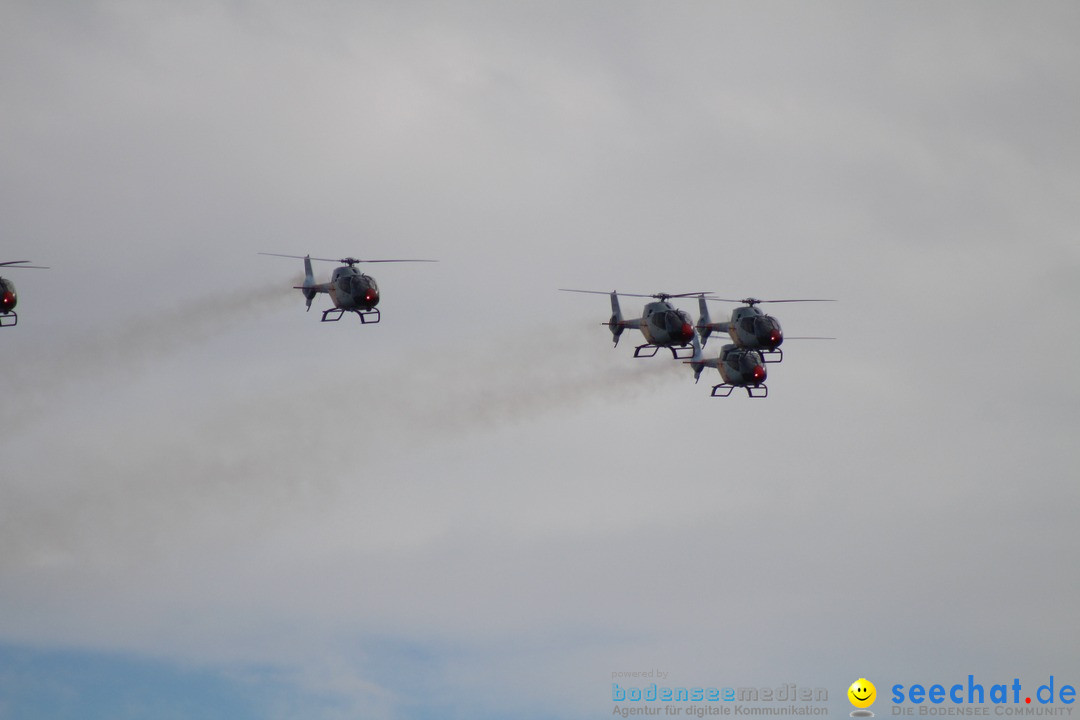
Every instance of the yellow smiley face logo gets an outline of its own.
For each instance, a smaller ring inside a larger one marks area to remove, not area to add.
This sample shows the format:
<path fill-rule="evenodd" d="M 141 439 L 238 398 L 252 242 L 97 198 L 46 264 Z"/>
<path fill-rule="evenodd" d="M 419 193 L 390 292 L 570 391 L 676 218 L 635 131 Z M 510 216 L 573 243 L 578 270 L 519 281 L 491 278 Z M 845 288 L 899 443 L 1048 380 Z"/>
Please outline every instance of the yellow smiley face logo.
<path fill-rule="evenodd" d="M 864 678 L 860 678 L 851 685 L 848 690 L 848 697 L 853 706 L 857 708 L 866 708 L 872 705 L 876 697 L 876 688 L 872 683 Z"/>

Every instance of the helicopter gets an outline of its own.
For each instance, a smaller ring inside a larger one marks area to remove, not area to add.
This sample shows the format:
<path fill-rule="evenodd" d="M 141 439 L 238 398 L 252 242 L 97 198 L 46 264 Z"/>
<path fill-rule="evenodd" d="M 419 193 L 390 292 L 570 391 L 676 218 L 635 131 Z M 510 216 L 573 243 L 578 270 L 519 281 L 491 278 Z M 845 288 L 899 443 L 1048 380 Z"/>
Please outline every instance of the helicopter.
<path fill-rule="evenodd" d="M 304 260 L 305 276 L 303 285 L 294 288 L 301 289 L 306 300 L 307 311 L 310 311 L 312 301 L 317 293 L 328 293 L 335 306 L 322 312 L 321 322 L 335 322 L 341 319 L 345 312 L 355 312 L 363 324 L 374 324 L 380 322 L 381 313 L 376 306 L 380 299 L 379 288 L 374 278 L 361 272 L 355 265 L 359 263 L 408 262 L 438 262 L 434 260 L 408 259 L 380 260 L 361 260 L 349 257 L 338 260 L 271 253 L 258 253 L 264 255 L 300 259 Z M 343 267 L 335 268 L 328 283 L 315 283 L 311 260 L 343 263 Z"/>
<path fill-rule="evenodd" d="M 700 315 L 696 328 L 700 334 L 703 348 L 712 332 L 727 333 L 738 348 L 759 351 L 765 363 L 780 363 L 783 358 L 783 352 L 780 347 L 784 340 L 782 328 L 776 318 L 765 314 L 757 305 L 761 303 L 804 302 L 831 302 L 835 300 L 817 299 L 795 299 L 763 300 L 751 297 L 738 300 L 708 297 L 704 294 L 699 294 Z M 738 307 L 732 310 L 730 322 L 713 322 L 710 318 L 706 300 L 742 303 L 744 307 Z M 820 337 L 801 337 L 797 339 L 833 339 Z"/>
<path fill-rule="evenodd" d="M 695 335 L 692 345 L 694 352 L 692 359 L 688 363 L 694 371 L 695 383 L 699 381 L 702 370 L 706 367 L 716 367 L 725 382 L 713 386 L 711 397 L 728 397 L 736 387 L 743 387 L 751 398 L 763 398 L 768 396 L 768 388 L 764 384 L 767 374 L 762 353 L 755 349 L 741 348 L 734 344 L 727 344 L 722 347 L 719 355 L 716 359 L 708 360 L 704 358 L 701 344 Z"/>
<path fill-rule="evenodd" d="M 13 310 L 17 304 L 17 296 L 15 286 L 13 281 L 0 277 L 0 327 L 9 327 L 17 325 L 18 315 Z M 30 262 L 31 261 L 10 261 L 0 263 L 0 267 L 44 269 L 48 269 L 47 266 L 36 266 L 24 264 Z"/>
<path fill-rule="evenodd" d="M 610 320 L 603 324 L 608 326 L 613 336 L 615 346 L 617 346 L 622 332 L 627 329 L 637 329 L 641 331 L 648 342 L 635 348 L 634 357 L 654 357 L 661 346 L 671 350 L 674 359 L 685 359 L 691 356 L 686 354 L 687 346 L 696 335 L 690 316 L 684 311 L 674 307 L 668 300 L 674 298 L 695 296 L 703 293 L 692 293 L 674 294 L 660 293 L 649 295 L 585 290 L 559 289 L 563 291 L 610 295 L 612 314 Z M 654 298 L 655 302 L 646 303 L 642 317 L 629 320 L 623 318 L 617 298 L 621 296 Z"/>

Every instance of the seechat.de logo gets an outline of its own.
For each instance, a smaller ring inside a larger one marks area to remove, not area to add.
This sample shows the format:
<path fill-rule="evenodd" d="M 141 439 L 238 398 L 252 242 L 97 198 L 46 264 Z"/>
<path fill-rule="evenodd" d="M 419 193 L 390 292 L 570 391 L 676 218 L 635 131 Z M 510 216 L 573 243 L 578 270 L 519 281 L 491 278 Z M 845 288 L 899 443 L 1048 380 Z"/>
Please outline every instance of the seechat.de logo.
<path fill-rule="evenodd" d="M 849 700 L 856 709 L 850 713 L 850 717 L 874 717 L 874 713 L 868 709 L 874 702 L 876 698 L 876 688 L 870 681 L 864 678 L 859 678 L 848 688 L 848 696 Z"/>

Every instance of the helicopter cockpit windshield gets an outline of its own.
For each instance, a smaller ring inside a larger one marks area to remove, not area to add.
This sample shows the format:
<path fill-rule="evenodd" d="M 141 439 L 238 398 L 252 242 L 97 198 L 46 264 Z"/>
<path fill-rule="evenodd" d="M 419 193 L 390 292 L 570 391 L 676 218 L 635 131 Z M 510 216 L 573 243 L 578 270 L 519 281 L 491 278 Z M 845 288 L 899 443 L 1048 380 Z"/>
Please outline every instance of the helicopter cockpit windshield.
<path fill-rule="evenodd" d="M 779 331 L 780 327 L 776 319 L 770 316 L 761 316 L 755 319 L 755 327 L 757 334 L 768 334 L 774 331 Z"/>
<path fill-rule="evenodd" d="M 753 318 L 752 335 L 757 338 L 757 341 L 767 348 L 772 349 L 776 347 L 782 342 L 783 338 L 779 323 L 772 316 L 758 316 Z"/>

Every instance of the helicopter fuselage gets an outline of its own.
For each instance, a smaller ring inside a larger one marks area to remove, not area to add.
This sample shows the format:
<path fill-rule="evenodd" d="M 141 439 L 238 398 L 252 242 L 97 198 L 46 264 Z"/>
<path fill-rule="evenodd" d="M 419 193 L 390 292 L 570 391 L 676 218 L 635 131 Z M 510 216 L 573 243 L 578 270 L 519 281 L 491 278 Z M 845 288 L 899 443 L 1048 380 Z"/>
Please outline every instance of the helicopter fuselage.
<path fill-rule="evenodd" d="M 663 347 L 680 346 L 687 346 L 692 340 L 695 333 L 694 327 L 690 317 L 686 312 L 674 307 L 671 303 L 665 300 L 661 300 L 646 304 L 639 327 L 645 338 L 650 344 Z"/>
<path fill-rule="evenodd" d="M 380 298 L 377 284 L 374 278 L 363 273 L 354 266 L 350 265 L 336 268 L 333 272 L 327 291 L 336 307 L 349 311 L 369 311 L 374 309 L 378 304 Z"/>
<path fill-rule="evenodd" d="M 721 350 L 717 367 L 726 384 L 737 386 L 756 386 L 764 383 L 767 377 L 767 373 L 762 356 L 757 350 L 741 348 L 733 344 L 724 345 Z"/>
<path fill-rule="evenodd" d="M 746 306 L 736 308 L 732 311 L 731 320 L 727 327 L 728 333 L 734 343 L 742 349 L 774 351 L 783 343 L 783 333 L 779 322 L 774 317 L 767 315 L 755 306 Z"/>

